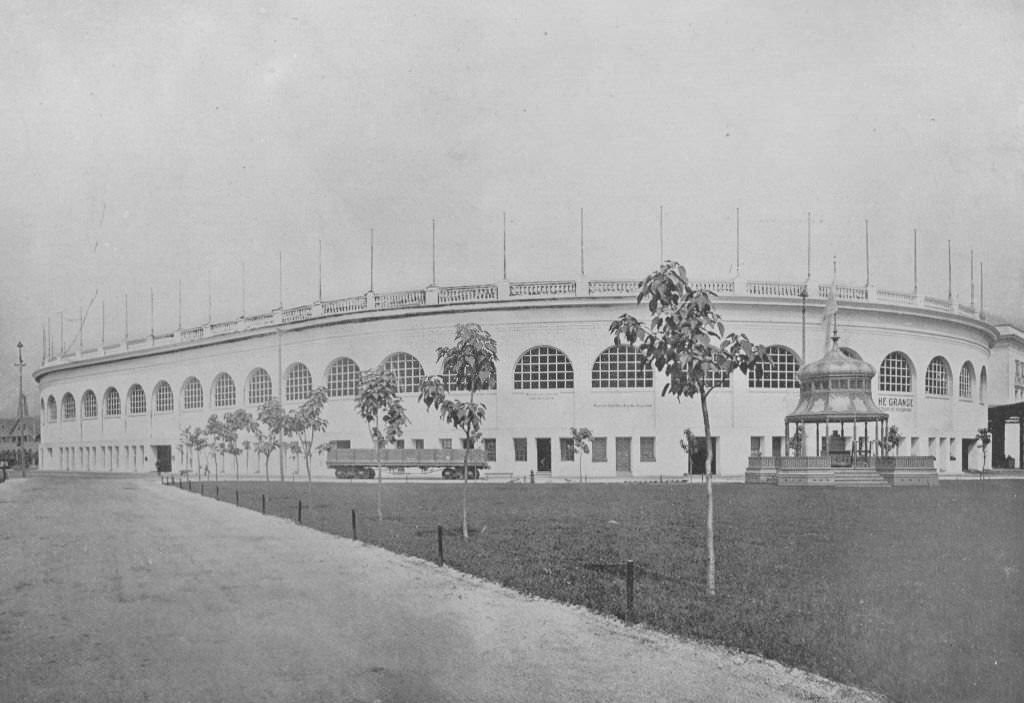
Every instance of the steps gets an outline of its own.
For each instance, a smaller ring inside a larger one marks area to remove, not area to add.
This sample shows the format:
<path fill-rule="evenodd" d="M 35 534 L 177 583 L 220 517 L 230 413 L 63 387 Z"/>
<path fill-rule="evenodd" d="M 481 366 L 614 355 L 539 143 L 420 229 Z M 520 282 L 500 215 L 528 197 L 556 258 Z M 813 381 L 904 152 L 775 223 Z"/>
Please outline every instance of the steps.
<path fill-rule="evenodd" d="M 890 487 L 889 482 L 873 469 L 860 467 L 833 467 L 834 485 L 838 487 L 873 487 L 886 488 Z"/>

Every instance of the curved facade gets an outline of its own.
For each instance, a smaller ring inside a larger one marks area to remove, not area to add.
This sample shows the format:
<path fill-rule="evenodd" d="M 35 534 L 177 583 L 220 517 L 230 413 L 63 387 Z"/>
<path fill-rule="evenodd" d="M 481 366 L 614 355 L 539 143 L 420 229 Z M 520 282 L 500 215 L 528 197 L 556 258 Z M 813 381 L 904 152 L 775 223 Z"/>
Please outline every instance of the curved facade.
<path fill-rule="evenodd" d="M 635 304 L 635 281 L 580 281 L 505 283 L 491 285 L 442 287 L 321 302 L 50 358 L 34 375 L 40 387 L 42 469 L 154 471 L 158 454 L 178 469 L 182 466 L 181 430 L 206 424 L 207 417 L 244 407 L 254 413 L 268 397 L 283 397 L 285 407 L 295 407 L 316 385 L 328 388 L 325 440 L 347 440 L 352 447 L 370 447 L 369 434 L 353 409 L 361 373 L 382 364 L 397 376 L 411 422 L 404 434 L 405 446 L 459 446 L 461 436 L 415 403 L 421 377 L 437 373 L 436 348 L 451 343 L 456 323 L 478 322 L 498 340 L 499 361 L 495 388 L 477 394 L 488 409 L 484 438 L 493 473 L 578 478 L 581 467 L 571 451 L 570 426 L 589 426 L 596 439 L 592 452 L 582 458 L 582 472 L 589 476 L 677 477 L 687 473 L 689 461 L 679 444 L 685 428 L 703 434 L 698 401 L 660 396 L 664 378 L 640 365 L 629 347 L 616 347 L 607 329 L 612 320 L 626 311 L 643 320 L 646 309 Z M 900 453 L 935 456 L 939 474 L 981 466 L 981 451 L 973 444 L 978 428 L 987 425 L 987 404 L 1013 399 L 1013 379 L 1003 372 L 1024 358 L 1024 340 L 1016 330 L 993 326 L 972 308 L 951 302 L 866 288 L 838 287 L 839 329 L 843 350 L 876 368 L 871 394 L 906 438 Z M 716 303 L 729 331 L 742 332 L 769 349 L 772 367 L 765 373 L 720 378 L 709 402 L 719 475 L 742 477 L 749 454 L 784 454 L 784 419 L 799 402 L 798 368 L 823 356 L 829 331 L 822 318 L 829 286 L 810 286 L 811 297 L 799 296 L 805 285 L 728 280 L 703 282 L 718 294 Z M 314 457 L 317 471 L 327 476 L 322 457 Z M 299 470 L 293 458 L 288 457 L 288 472 Z"/>

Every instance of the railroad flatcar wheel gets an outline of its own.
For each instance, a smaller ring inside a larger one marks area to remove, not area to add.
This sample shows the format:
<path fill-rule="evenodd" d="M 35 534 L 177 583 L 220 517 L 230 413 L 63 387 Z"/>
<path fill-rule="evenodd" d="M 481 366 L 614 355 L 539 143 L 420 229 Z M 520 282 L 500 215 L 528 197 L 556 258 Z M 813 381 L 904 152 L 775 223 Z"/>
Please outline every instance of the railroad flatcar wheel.
<path fill-rule="evenodd" d="M 454 479 L 456 474 L 454 469 L 450 468 L 445 468 L 442 472 L 442 479 Z"/>

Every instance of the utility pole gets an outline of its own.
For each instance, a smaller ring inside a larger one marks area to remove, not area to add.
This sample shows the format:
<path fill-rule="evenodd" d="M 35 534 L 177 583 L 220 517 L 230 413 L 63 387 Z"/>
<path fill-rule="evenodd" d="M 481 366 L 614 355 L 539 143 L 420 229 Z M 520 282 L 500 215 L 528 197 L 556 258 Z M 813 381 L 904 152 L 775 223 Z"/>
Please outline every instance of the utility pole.
<path fill-rule="evenodd" d="M 18 362 L 14 364 L 19 370 L 19 390 L 17 404 L 17 419 L 16 426 L 20 434 L 24 436 L 24 428 L 22 424 L 25 414 L 27 410 L 23 392 L 23 370 L 25 366 L 22 353 L 23 345 L 21 341 L 17 342 L 18 354 Z M 17 439 L 17 446 L 18 464 L 24 477 L 25 469 L 23 459 L 23 453 L 22 438 Z"/>

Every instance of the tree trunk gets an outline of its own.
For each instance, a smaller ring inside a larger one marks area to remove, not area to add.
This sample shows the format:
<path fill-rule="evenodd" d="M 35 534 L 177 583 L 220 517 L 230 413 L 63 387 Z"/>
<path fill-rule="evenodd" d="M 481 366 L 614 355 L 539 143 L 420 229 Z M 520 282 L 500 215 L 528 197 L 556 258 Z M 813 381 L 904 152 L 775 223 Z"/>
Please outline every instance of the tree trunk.
<path fill-rule="evenodd" d="M 381 443 L 379 439 L 379 422 L 378 425 L 378 430 L 376 438 L 372 432 L 371 437 L 375 446 L 375 451 L 377 474 L 377 507 L 378 521 L 382 522 L 383 518 L 382 503 L 382 470 L 380 454 L 381 448 Z"/>
<path fill-rule="evenodd" d="M 466 431 L 466 447 L 464 455 L 463 487 L 462 504 L 462 532 L 464 541 L 469 539 L 468 526 L 468 510 L 467 505 L 468 483 L 468 461 L 470 442 L 470 432 Z"/>
<path fill-rule="evenodd" d="M 716 570 L 714 540 L 714 519 L 713 478 L 712 469 L 714 457 L 714 451 L 711 438 L 709 415 L 707 404 L 707 396 L 701 392 L 701 406 L 703 418 L 706 456 L 705 461 L 705 474 L 707 490 L 707 590 L 709 596 L 716 596 Z"/>

